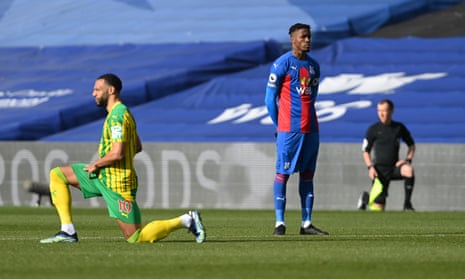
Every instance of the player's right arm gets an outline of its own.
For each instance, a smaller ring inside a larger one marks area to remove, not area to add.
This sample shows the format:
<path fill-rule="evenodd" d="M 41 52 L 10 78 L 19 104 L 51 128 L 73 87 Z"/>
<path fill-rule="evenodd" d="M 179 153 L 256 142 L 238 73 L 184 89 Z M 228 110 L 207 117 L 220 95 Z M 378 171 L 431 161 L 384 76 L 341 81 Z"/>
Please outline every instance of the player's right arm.
<path fill-rule="evenodd" d="M 375 170 L 374 165 L 371 159 L 371 151 L 374 142 L 373 131 L 372 127 L 370 127 L 367 131 L 364 139 L 363 140 L 362 150 L 363 154 L 362 154 L 365 165 L 367 166 L 369 178 L 373 180 L 377 175 L 376 168 Z"/>
<path fill-rule="evenodd" d="M 125 155 L 125 151 L 124 153 L 125 147 L 125 143 L 121 141 L 116 141 L 112 143 L 112 146 L 110 151 L 106 153 L 104 157 L 100 158 L 86 166 L 83 168 L 88 172 L 89 178 L 93 173 L 98 174 L 99 170 L 104 167 L 109 166 L 123 159 Z"/>
<path fill-rule="evenodd" d="M 276 129 L 278 126 L 278 99 L 279 93 L 281 89 L 282 81 L 286 73 L 282 64 L 279 58 L 271 67 L 267 85 L 266 89 L 265 102 L 269 115 L 273 122 Z"/>

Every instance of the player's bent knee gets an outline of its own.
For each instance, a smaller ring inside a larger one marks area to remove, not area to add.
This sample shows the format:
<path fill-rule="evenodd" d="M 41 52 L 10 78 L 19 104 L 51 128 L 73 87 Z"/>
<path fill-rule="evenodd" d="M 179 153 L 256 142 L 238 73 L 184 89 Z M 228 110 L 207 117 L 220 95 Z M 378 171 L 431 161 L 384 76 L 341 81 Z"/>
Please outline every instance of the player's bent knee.
<path fill-rule="evenodd" d="M 405 165 L 407 166 L 403 166 L 403 168 L 401 170 L 401 175 L 405 177 L 412 177 L 414 176 L 414 172 L 413 167 L 409 166 L 411 165 Z"/>

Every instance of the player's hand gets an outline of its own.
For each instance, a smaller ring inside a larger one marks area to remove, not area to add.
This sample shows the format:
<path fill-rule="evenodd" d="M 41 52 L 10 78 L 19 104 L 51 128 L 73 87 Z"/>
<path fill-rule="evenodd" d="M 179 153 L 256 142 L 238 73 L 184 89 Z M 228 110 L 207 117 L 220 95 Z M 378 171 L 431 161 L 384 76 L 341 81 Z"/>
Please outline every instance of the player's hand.
<path fill-rule="evenodd" d="M 378 174 L 375 168 L 376 167 L 372 167 L 369 169 L 369 173 L 368 174 L 371 180 L 375 180 L 373 179 L 378 176 Z"/>
<path fill-rule="evenodd" d="M 396 162 L 395 166 L 398 167 L 399 167 L 406 164 L 410 165 L 411 164 L 411 160 L 400 160 Z"/>
<path fill-rule="evenodd" d="M 91 164 L 86 166 L 85 165 L 84 170 L 88 172 L 88 177 L 91 178 L 97 176 L 98 176 L 99 168 L 98 166 L 94 164 Z"/>

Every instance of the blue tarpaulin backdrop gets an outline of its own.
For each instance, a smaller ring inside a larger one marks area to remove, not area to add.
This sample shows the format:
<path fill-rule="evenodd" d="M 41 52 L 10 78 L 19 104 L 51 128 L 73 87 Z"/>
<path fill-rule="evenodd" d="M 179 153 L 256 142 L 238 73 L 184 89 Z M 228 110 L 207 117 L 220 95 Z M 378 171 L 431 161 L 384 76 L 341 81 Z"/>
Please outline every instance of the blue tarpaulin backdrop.
<path fill-rule="evenodd" d="M 10 0 L 0 2 L 0 131 L 0 140 L 89 141 L 95 142 L 99 137 L 105 111 L 97 107 L 91 95 L 94 80 L 99 75 L 110 71 L 120 75 L 124 82 L 123 99 L 130 107 L 137 119 L 143 141 L 258 141 L 262 142 L 273 141 L 273 128 L 266 112 L 263 101 L 270 63 L 288 47 L 287 27 L 298 21 L 312 24 L 315 51 L 310 52 L 321 64 L 320 95 L 317 104 L 320 121 L 322 142 L 360 142 L 368 125 L 376 120 L 376 101 L 390 97 L 396 104 L 395 119 L 407 123 L 418 142 L 465 142 L 465 71 L 464 66 L 465 38 L 420 39 L 416 38 L 390 39 L 344 39 L 374 31 L 382 26 L 461 2 L 457 0 L 367 0 L 302 1 L 298 0 L 242 1 L 184 0 L 172 2 L 151 0 L 125 1 L 121 0 L 43 1 Z M 102 12 L 108 16 L 102 21 Z"/>
<path fill-rule="evenodd" d="M 315 51 L 313 55 L 321 62 L 322 77 L 317 105 L 320 120 L 321 138 L 323 142 L 360 142 L 367 126 L 377 120 L 376 109 L 376 102 L 385 98 L 391 98 L 396 104 L 394 119 L 407 123 L 418 142 L 465 142 L 465 55 L 465 38 L 435 39 L 406 38 L 386 40 L 372 39 L 351 39 L 339 42 L 327 48 Z M 271 125 L 264 106 L 264 95 L 270 62 L 252 69 L 211 79 L 204 83 L 146 103 L 132 109 L 138 123 L 141 137 L 147 141 L 273 141 L 273 126 Z M 97 140 L 102 123 L 100 120 L 76 129 L 44 138 L 44 140 Z M 183 80 L 185 78 L 174 77 L 166 81 Z M 149 90 L 155 83 L 145 85 Z M 86 98 L 91 98 L 89 92 Z"/>

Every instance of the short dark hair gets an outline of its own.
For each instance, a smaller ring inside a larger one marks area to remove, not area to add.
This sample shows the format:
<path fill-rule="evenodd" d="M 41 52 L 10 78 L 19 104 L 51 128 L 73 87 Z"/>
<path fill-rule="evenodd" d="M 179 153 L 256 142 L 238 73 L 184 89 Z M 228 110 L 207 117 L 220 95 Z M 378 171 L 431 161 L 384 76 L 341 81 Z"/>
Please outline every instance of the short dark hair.
<path fill-rule="evenodd" d="M 294 32 L 300 29 L 306 29 L 310 30 L 311 29 L 310 25 L 301 23 L 297 23 L 293 25 L 289 28 L 289 35 L 290 35 Z"/>
<path fill-rule="evenodd" d="M 378 104 L 387 104 L 389 109 L 392 111 L 394 110 L 394 104 L 391 100 L 387 99 L 384 99 L 380 101 L 379 100 Z"/>
<path fill-rule="evenodd" d="M 121 92 L 122 88 L 122 82 L 120 78 L 116 75 L 111 73 L 107 73 L 98 77 L 97 80 L 101 79 L 105 80 L 105 81 L 108 85 L 113 86 L 118 93 Z"/>

